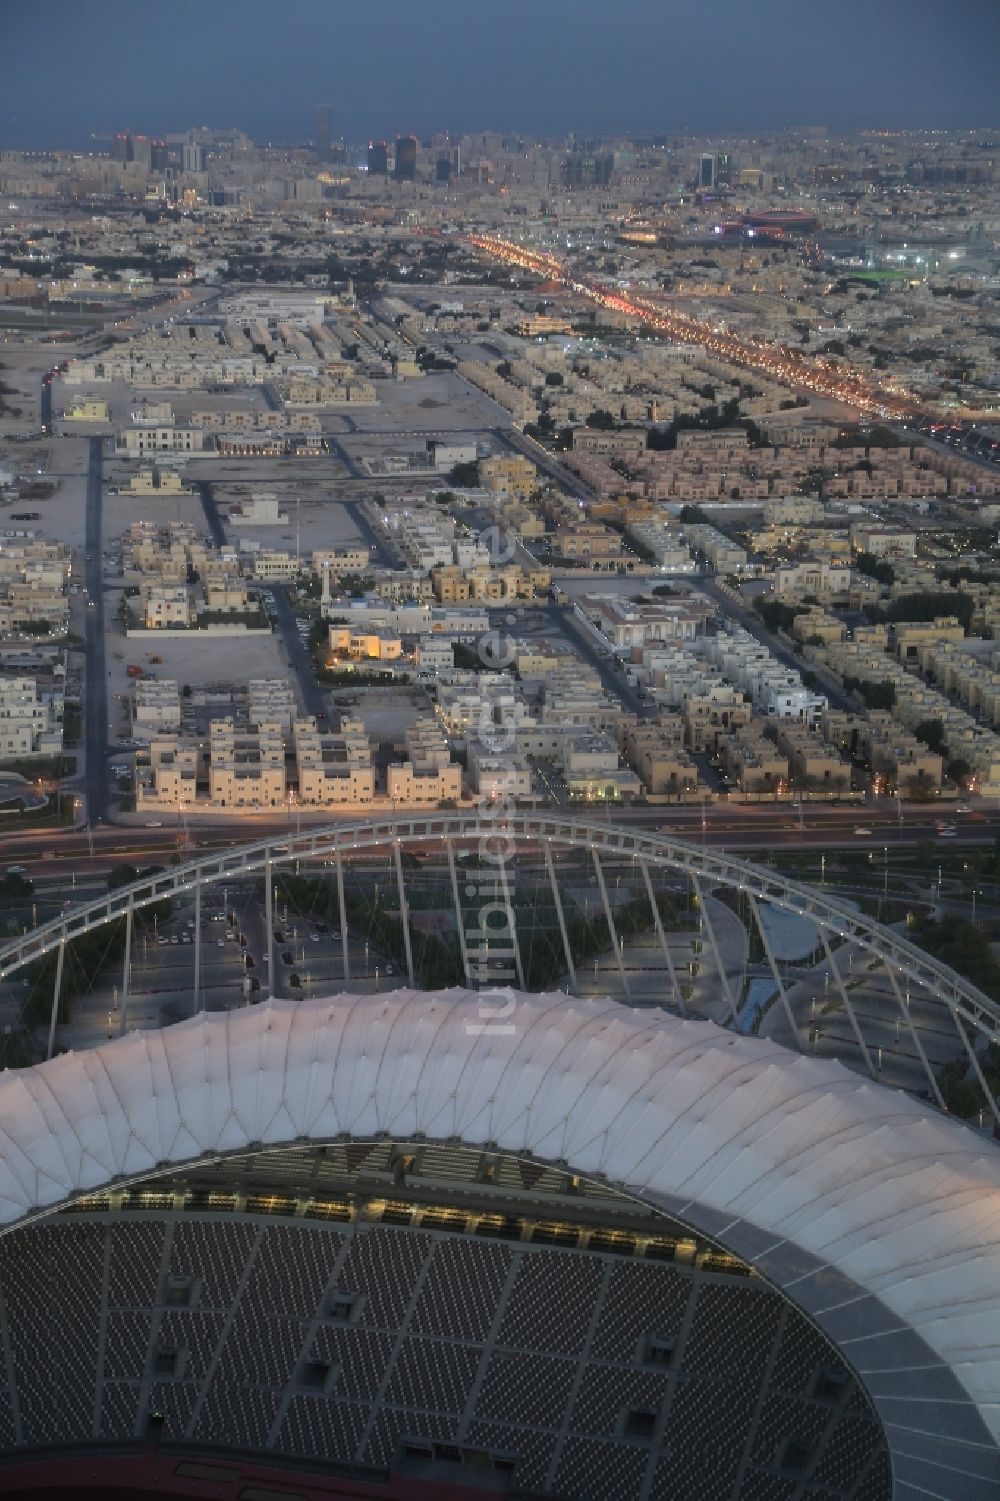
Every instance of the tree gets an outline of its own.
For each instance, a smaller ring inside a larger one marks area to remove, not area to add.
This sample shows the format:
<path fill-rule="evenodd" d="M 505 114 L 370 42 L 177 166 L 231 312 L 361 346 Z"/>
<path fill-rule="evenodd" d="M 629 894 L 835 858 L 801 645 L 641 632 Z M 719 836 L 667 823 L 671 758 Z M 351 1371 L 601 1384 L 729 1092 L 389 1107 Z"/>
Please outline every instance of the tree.
<path fill-rule="evenodd" d="M 894 582 L 895 573 L 891 564 L 869 552 L 861 552 L 855 556 L 855 566 L 859 572 L 884 584 L 890 585 Z"/>
<path fill-rule="evenodd" d="M 586 426 L 591 429 L 604 430 L 613 430 L 617 425 L 616 420 L 611 412 L 605 409 L 596 409 L 590 413 L 586 420 Z"/>
<path fill-rule="evenodd" d="M 449 473 L 449 482 L 460 488 L 477 488 L 479 480 L 478 462 L 457 463 Z"/>
<path fill-rule="evenodd" d="M 780 600 L 759 595 L 754 602 L 754 608 L 768 629 L 774 630 L 790 628 L 800 607 L 789 605 Z"/>

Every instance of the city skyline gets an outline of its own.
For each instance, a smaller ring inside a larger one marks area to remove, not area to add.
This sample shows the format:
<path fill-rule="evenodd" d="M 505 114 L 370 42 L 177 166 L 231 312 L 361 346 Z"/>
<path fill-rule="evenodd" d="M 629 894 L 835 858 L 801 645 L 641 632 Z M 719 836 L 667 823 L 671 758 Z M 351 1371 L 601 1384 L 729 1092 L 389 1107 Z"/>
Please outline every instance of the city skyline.
<path fill-rule="evenodd" d="M 610 22 L 597 0 L 578 0 L 571 29 L 562 8 L 508 0 L 486 27 L 472 29 L 456 0 L 438 0 L 419 8 L 389 0 L 375 33 L 369 9 L 350 0 L 333 11 L 316 0 L 300 0 L 282 16 L 255 0 L 234 9 L 223 5 L 208 13 L 181 0 L 169 29 L 152 28 L 147 14 L 118 2 L 70 6 L 56 0 L 41 22 L 29 12 L 8 17 L 4 63 L 0 63 L 0 149 L 86 149 L 92 138 L 123 129 L 163 135 L 199 121 L 221 128 L 238 126 L 260 141 L 300 142 L 312 139 L 316 107 L 331 104 L 333 135 L 358 142 L 373 134 L 500 131 L 559 136 L 570 132 L 735 134 L 821 124 L 834 129 L 987 129 L 996 110 L 991 62 L 1000 41 L 1000 11 L 986 0 L 961 0 L 949 8 L 946 32 L 932 0 L 887 0 L 875 7 L 848 0 L 827 20 L 779 0 L 751 18 L 737 0 L 721 0 L 707 14 L 679 5 L 626 0 Z"/>

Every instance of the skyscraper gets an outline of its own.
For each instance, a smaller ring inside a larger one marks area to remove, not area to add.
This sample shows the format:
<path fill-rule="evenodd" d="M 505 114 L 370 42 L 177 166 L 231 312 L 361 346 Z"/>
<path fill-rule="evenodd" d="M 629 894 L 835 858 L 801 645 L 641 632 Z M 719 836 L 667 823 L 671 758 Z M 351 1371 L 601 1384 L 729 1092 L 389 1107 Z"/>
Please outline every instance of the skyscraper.
<path fill-rule="evenodd" d="M 182 155 L 182 164 L 184 173 L 202 173 L 205 169 L 205 149 L 201 144 L 195 143 L 184 144 Z"/>
<path fill-rule="evenodd" d="M 332 108 L 328 105 L 318 106 L 316 113 L 315 136 L 314 144 L 317 157 L 321 160 L 329 160 L 332 137 Z"/>
<path fill-rule="evenodd" d="M 414 135 L 397 137 L 396 144 L 395 176 L 397 180 L 415 180 L 417 164 L 417 142 Z"/>
<path fill-rule="evenodd" d="M 716 182 L 716 157 L 712 154 L 706 153 L 701 157 L 698 181 L 698 187 L 703 190 L 715 188 Z"/>
<path fill-rule="evenodd" d="M 729 188 L 732 181 L 732 160 L 729 152 L 719 152 L 715 158 L 716 169 L 715 186 Z"/>
<path fill-rule="evenodd" d="M 388 172 L 388 142 L 384 141 L 369 141 L 367 157 L 368 169 L 369 174 L 386 176 Z"/>

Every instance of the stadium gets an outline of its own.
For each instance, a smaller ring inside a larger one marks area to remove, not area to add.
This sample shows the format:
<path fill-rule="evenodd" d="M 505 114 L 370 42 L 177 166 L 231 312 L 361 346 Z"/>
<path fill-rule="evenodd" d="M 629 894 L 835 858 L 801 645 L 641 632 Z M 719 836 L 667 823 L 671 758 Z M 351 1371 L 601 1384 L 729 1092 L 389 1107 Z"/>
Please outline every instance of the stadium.
<path fill-rule="evenodd" d="M 675 1008 L 665 977 L 659 1004 L 514 986 L 360 989 L 345 975 L 327 994 L 203 1010 L 173 1025 L 137 1030 L 0 1076 L 0 1473 L 4 1495 L 296 1497 L 562 1498 L 571 1501 L 984 1498 L 999 1494 L 1000 1162 L 992 1135 L 948 1117 L 928 1092 L 891 1086 L 865 1066 L 864 1010 L 856 1055 L 838 1061 Z M 164 899 L 233 876 L 233 862 L 267 873 L 262 898 L 271 901 L 272 868 L 385 837 L 341 829 L 235 852 L 228 862 L 200 861 L 46 925 L 0 953 L 4 974 L 65 946 L 67 935 Z M 824 935 L 890 954 L 908 989 L 919 981 L 967 1035 L 996 1036 L 990 1001 L 906 947 L 899 934 L 736 860 L 711 877 L 809 911 Z M 644 835 L 638 860 L 699 879 L 706 916 L 709 853 Z M 561 832 L 564 848 L 582 847 L 605 894 L 612 833 L 575 824 Z M 532 859 L 555 826 L 527 820 L 509 830 Z M 427 849 L 432 829 L 397 822 L 396 837 Z M 471 826 L 439 819 L 436 838 L 472 838 Z M 403 930 L 424 869 L 406 893 L 398 857 Z M 781 1004 L 798 1005 L 786 969 Z M 733 983 L 722 964 L 704 984 Z M 572 890 L 569 865 L 555 885 Z"/>

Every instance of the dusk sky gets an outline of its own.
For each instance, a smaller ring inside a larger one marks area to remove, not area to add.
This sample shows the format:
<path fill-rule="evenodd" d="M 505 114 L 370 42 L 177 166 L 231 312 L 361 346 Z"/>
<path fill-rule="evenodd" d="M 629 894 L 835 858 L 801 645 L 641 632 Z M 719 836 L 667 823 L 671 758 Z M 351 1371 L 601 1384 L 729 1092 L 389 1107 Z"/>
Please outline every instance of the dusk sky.
<path fill-rule="evenodd" d="M 336 133 L 354 141 L 404 131 L 516 129 L 559 136 L 567 132 L 772 130 L 784 125 L 987 127 L 1000 124 L 1000 0 L 771 0 L 615 0 L 280 0 L 169 0 L 50 0 L 37 7 L 6 0 L 0 49 L 0 148 L 84 146 L 90 135 L 125 129 L 159 135 L 193 125 L 240 126 L 258 140 L 301 141 L 311 138 L 316 104 L 334 105 Z"/>

